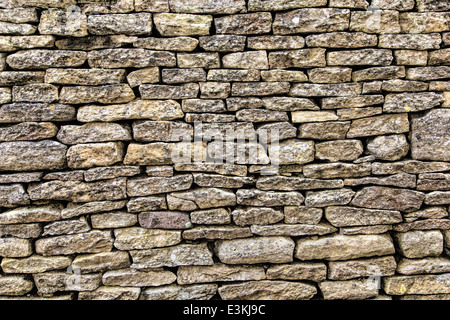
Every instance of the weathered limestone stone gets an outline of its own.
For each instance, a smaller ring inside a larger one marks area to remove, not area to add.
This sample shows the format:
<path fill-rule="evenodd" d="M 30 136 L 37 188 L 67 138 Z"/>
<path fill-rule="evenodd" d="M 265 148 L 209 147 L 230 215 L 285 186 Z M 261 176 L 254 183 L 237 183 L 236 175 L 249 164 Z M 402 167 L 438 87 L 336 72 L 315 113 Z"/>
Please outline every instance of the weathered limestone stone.
<path fill-rule="evenodd" d="M 368 177 L 353 179 L 344 179 L 344 185 L 349 186 L 370 185 L 393 186 L 405 188 L 416 188 L 416 176 L 411 174 L 403 173 L 399 173 L 397 174 L 380 178 L 378 177 Z"/>
<path fill-rule="evenodd" d="M 137 222 L 137 218 L 135 214 L 123 212 L 109 212 L 111 213 L 95 214 L 90 216 L 92 227 L 96 229 L 107 229 L 114 228 L 127 227 L 134 226 Z"/>
<path fill-rule="evenodd" d="M 360 49 L 362 50 L 340 51 L 327 52 L 327 64 L 330 66 L 352 66 L 359 65 L 357 66 L 372 65 L 388 65 L 392 63 L 393 57 L 391 50 L 383 49 Z"/>
<path fill-rule="evenodd" d="M 12 92 L 12 100 L 15 102 L 43 102 L 50 103 L 54 101 L 58 100 L 58 87 L 48 84 L 41 84 L 35 83 L 37 84 L 29 84 L 21 86 L 14 86 Z"/>
<path fill-rule="evenodd" d="M 281 190 L 285 191 L 298 190 L 306 190 L 328 188 L 342 188 L 343 184 L 342 180 L 323 180 L 298 177 L 273 176 L 271 177 L 263 177 L 257 180 L 256 185 L 258 189 L 265 190 Z"/>
<path fill-rule="evenodd" d="M 434 230 L 436 231 L 412 231 L 401 233 L 396 233 L 395 238 L 398 245 L 399 251 L 402 255 L 408 258 L 423 258 L 429 256 L 438 256 L 442 253 L 443 249 L 443 236 L 440 231 Z"/>
<path fill-rule="evenodd" d="M 194 172 L 211 172 L 224 175 L 245 176 L 247 175 L 247 167 L 242 165 L 229 164 L 213 163 L 197 163 L 195 164 L 175 164 L 173 168 L 177 171 Z"/>
<path fill-rule="evenodd" d="M 0 185 L 0 205 L 3 207 L 14 207 L 20 205 L 27 205 L 30 203 L 30 199 L 28 195 L 21 184 L 14 184 L 10 185 Z"/>
<path fill-rule="evenodd" d="M 152 22 L 150 13 L 138 13 L 134 14 L 118 14 L 96 15 L 88 15 L 87 28 L 90 34 L 99 35 L 121 34 L 126 35 L 149 35 L 152 31 Z"/>
<path fill-rule="evenodd" d="M 32 224 L 26 224 L 0 225 L 0 235 L 3 237 L 7 236 L 24 239 L 37 238 L 41 235 L 42 231 L 40 224 L 34 223 Z"/>
<path fill-rule="evenodd" d="M 143 291 L 140 298 L 142 300 L 209 300 L 216 294 L 218 286 L 217 284 L 200 284 L 202 285 L 197 285 L 181 286 L 177 285 L 163 286 L 156 288 L 149 288 Z"/>
<path fill-rule="evenodd" d="M 343 261 L 333 261 L 328 263 L 328 278 L 331 280 L 347 280 L 361 277 L 380 276 L 390 276 L 394 275 L 397 267 L 396 259 L 392 256 L 366 259 Z"/>
<path fill-rule="evenodd" d="M 109 49 L 90 51 L 88 55 L 88 63 L 91 68 L 142 68 L 159 66 L 172 67 L 176 65 L 176 58 L 174 53 L 163 51 L 155 51 L 138 48 L 123 48 L 121 49 Z"/>
<path fill-rule="evenodd" d="M 136 0 L 134 1 L 135 11 L 140 11 L 159 12 L 169 12 L 169 2 L 166 0 Z"/>
<path fill-rule="evenodd" d="M 441 229 L 446 230 L 450 229 L 450 224 L 448 219 L 427 219 L 423 220 L 420 220 L 412 222 L 408 222 L 395 225 L 393 228 L 394 231 L 403 232 L 407 232 L 411 230 L 430 230 Z M 432 205 L 435 203 L 431 203 Z"/>
<path fill-rule="evenodd" d="M 224 81 L 228 82 L 233 81 L 260 81 L 260 74 L 259 70 L 255 70 L 251 69 L 250 70 L 242 69 L 235 69 L 231 70 L 225 69 L 213 69 L 208 71 L 207 79 L 210 81 L 218 81 L 222 82 Z"/>
<path fill-rule="evenodd" d="M 378 175 L 396 174 L 403 172 L 413 174 L 428 173 L 445 171 L 449 169 L 450 164 L 443 162 L 425 162 L 413 160 L 406 160 L 393 163 L 383 163 L 377 162 L 373 163 L 373 174 Z"/>
<path fill-rule="evenodd" d="M 409 213 L 404 216 L 405 220 L 409 222 L 414 221 L 420 218 L 427 219 L 437 219 L 444 218 L 448 216 L 448 214 L 444 207 L 431 207 L 421 210 Z"/>
<path fill-rule="evenodd" d="M 277 13 L 273 25 L 274 34 L 310 33 L 340 31 L 347 29 L 349 25 L 350 14 L 350 10 L 346 9 L 326 8 L 308 8 L 306 9 L 300 9 L 291 11 L 284 13 Z"/>
<path fill-rule="evenodd" d="M 323 210 L 319 208 L 314 208 L 302 206 L 284 206 L 284 222 L 290 224 L 306 224 L 315 225 L 319 223 L 322 217 Z"/>
<path fill-rule="evenodd" d="M 325 109 L 350 108 L 358 108 L 373 105 L 380 104 L 384 102 L 384 97 L 381 95 L 365 95 L 361 96 L 339 97 L 322 98 L 322 108 Z"/>
<path fill-rule="evenodd" d="M 365 235 L 382 234 L 392 230 L 392 226 L 390 225 L 377 225 L 373 226 L 365 226 L 349 227 L 341 228 L 339 229 L 339 233 L 343 235 L 357 235 L 361 234 Z"/>
<path fill-rule="evenodd" d="M 270 208 L 247 208 L 243 209 L 237 209 L 232 212 L 233 220 L 235 224 L 240 226 L 251 225 L 259 225 L 272 224 L 280 221 L 284 218 L 284 214 L 281 211 Z"/>
<path fill-rule="evenodd" d="M 449 184 L 450 180 L 450 176 L 448 174 L 434 173 L 426 173 L 424 174 L 420 174 L 419 177 L 417 185 L 417 189 L 420 190 L 449 190 L 450 188 Z"/>
<path fill-rule="evenodd" d="M 216 209 L 202 210 L 191 212 L 190 217 L 192 224 L 222 225 L 229 224 L 231 221 L 230 213 L 226 209 L 222 208 Z"/>
<path fill-rule="evenodd" d="M 312 207 L 324 207 L 332 205 L 344 205 L 348 204 L 351 200 L 355 192 L 350 189 L 343 188 L 343 189 L 330 190 L 318 191 L 307 191 L 306 193 L 305 206 Z"/>
<path fill-rule="evenodd" d="M 71 125 L 61 126 L 57 136 L 57 139 L 65 144 L 71 145 L 76 144 L 94 142 L 123 141 L 131 140 L 131 134 L 129 126 L 115 123 L 109 123 L 93 122 L 81 126 Z"/>
<path fill-rule="evenodd" d="M 363 0 L 331 0 L 330 3 L 330 7 L 348 8 L 352 8 L 367 9 L 369 4 L 368 3 L 367 1 Z"/>
<path fill-rule="evenodd" d="M 441 32 L 449 30 L 448 21 L 448 13 L 442 12 L 419 13 L 415 12 L 406 12 L 400 14 L 400 25 L 402 29 L 402 32 L 413 33 L 420 33 Z"/>
<path fill-rule="evenodd" d="M 236 192 L 237 199 L 237 203 L 241 205 L 254 206 L 291 206 L 300 205 L 304 202 L 304 198 L 301 193 L 295 192 L 284 192 L 262 191 L 255 189 L 241 189 Z"/>
<path fill-rule="evenodd" d="M 221 175 L 209 174 L 197 173 L 193 174 L 194 179 L 194 183 L 201 187 L 222 188 L 243 188 L 244 184 L 248 184 L 253 183 L 253 179 L 249 177 L 250 178 L 236 177 L 230 177 Z"/>
<path fill-rule="evenodd" d="M 72 263 L 72 267 L 75 269 L 80 269 L 81 273 L 91 273 L 117 269 L 126 268 L 130 266 L 130 261 L 129 256 L 127 252 L 119 251 L 113 252 L 105 252 L 93 254 L 85 255 L 80 255 L 75 258 Z"/>
<path fill-rule="evenodd" d="M 30 35 L 35 33 L 37 28 L 34 26 L 30 24 L 18 24 L 7 22 L 0 22 L 0 30 L 2 34 L 19 35 Z"/>
<path fill-rule="evenodd" d="M 365 257 L 391 255 L 395 253 L 394 245 L 389 235 L 356 235 L 352 236 L 338 235 L 333 235 L 331 236 L 326 236 L 315 239 L 310 239 L 306 238 L 297 240 L 295 257 L 301 260 L 306 260 L 323 259 L 332 261 L 354 259 Z"/>
<path fill-rule="evenodd" d="M 134 93 L 130 87 L 126 84 L 115 84 L 117 85 L 93 86 L 82 86 L 62 87 L 60 94 L 60 101 L 64 103 L 75 104 L 102 103 L 102 104 L 119 103 L 126 103 L 132 101 L 135 97 Z"/>
<path fill-rule="evenodd" d="M 404 134 L 400 135 L 394 135 L 380 136 L 370 139 L 367 144 L 367 149 L 370 153 L 374 154 L 377 159 L 392 161 L 399 160 L 404 157 L 408 153 L 409 149 L 409 145 Z"/>
<path fill-rule="evenodd" d="M 428 89 L 428 83 L 424 82 L 406 80 L 395 79 L 391 80 L 384 81 L 383 80 L 381 89 L 384 91 L 395 92 L 416 91 L 424 91 Z"/>
<path fill-rule="evenodd" d="M 144 250 L 135 250 L 130 252 L 133 260 L 132 268 L 139 269 L 155 268 L 165 266 L 171 267 L 195 265 L 213 265 L 212 254 L 208 247 L 206 242 L 199 244 L 182 244 L 165 248 L 160 248 Z"/>
<path fill-rule="evenodd" d="M 272 70 L 268 71 L 262 71 L 261 74 L 263 81 L 267 81 L 280 82 L 286 81 L 293 82 L 303 82 L 307 81 L 307 77 L 306 74 L 301 71 L 283 70 Z"/>
<path fill-rule="evenodd" d="M 80 292 L 78 296 L 78 300 L 138 300 L 141 290 L 140 288 L 122 287 L 117 287 L 103 286 L 93 291 Z"/>
<path fill-rule="evenodd" d="M 347 138 L 371 136 L 387 134 L 402 133 L 409 131 L 409 124 L 408 117 L 407 113 L 400 113 L 402 114 L 384 115 L 376 116 L 367 118 L 359 119 L 352 121 L 350 128 L 347 134 Z"/>
<path fill-rule="evenodd" d="M 231 53 L 226 55 L 222 58 L 223 68 L 233 68 L 240 69 L 238 68 L 247 69 L 268 69 L 269 65 L 266 51 L 250 51 L 246 52 L 241 52 Z"/>
<path fill-rule="evenodd" d="M 77 220 L 57 221 L 46 225 L 44 228 L 43 236 L 69 234 L 82 233 L 90 231 L 91 229 L 85 218 L 83 216 Z"/>
<path fill-rule="evenodd" d="M 376 281 L 370 281 L 351 280 L 347 281 L 326 281 L 319 283 L 319 287 L 323 295 L 325 300 L 362 300 L 375 297 L 378 295 L 378 287 Z"/>
<path fill-rule="evenodd" d="M 268 56 L 271 69 L 280 69 L 294 67 L 300 68 L 311 67 L 323 67 L 326 65 L 325 56 L 325 49 L 319 48 L 312 49 L 302 49 L 296 50 L 280 51 L 270 52 Z"/>
<path fill-rule="evenodd" d="M 200 98 L 223 99 L 227 98 L 230 95 L 231 87 L 230 83 L 214 82 L 201 82 L 200 85 Z"/>
<path fill-rule="evenodd" d="M 9 9 L 1 9 L 0 12 L 0 20 L 3 21 L 17 23 L 37 22 L 39 21 L 36 8 L 11 8 Z"/>
<path fill-rule="evenodd" d="M 403 221 L 401 213 L 399 211 L 387 210 L 378 210 L 336 206 L 330 206 L 325 209 L 325 217 L 333 226 L 338 227 L 373 225 L 378 225 L 399 223 Z"/>
<path fill-rule="evenodd" d="M 84 202 L 108 200 L 118 200 L 126 198 L 126 178 L 115 178 L 117 179 L 106 180 L 95 182 L 87 183 L 80 181 L 60 181 L 56 180 L 47 182 L 30 184 L 28 191 L 31 200 L 40 200 L 44 199 L 49 200 L 58 200 L 78 202 Z"/>
<path fill-rule="evenodd" d="M 449 273 L 445 273 L 438 275 L 426 275 L 404 276 L 396 276 L 390 277 L 383 279 L 383 289 L 387 294 L 392 295 L 400 295 L 411 294 L 415 295 L 422 294 L 434 294 L 449 293 L 449 287 L 447 282 L 449 277 Z"/>
<path fill-rule="evenodd" d="M 323 6 L 326 5 L 325 0 L 271 0 L 267 1 L 263 0 L 249 0 L 248 7 L 249 11 L 277 11 L 293 9 L 305 7 Z"/>
<path fill-rule="evenodd" d="M 178 67 L 183 68 L 204 68 L 209 69 L 220 68 L 220 58 L 218 53 L 206 53 L 200 52 L 202 53 L 181 53 L 177 54 Z"/>
<path fill-rule="evenodd" d="M 192 175 L 188 174 L 184 175 L 179 175 L 172 177 L 145 177 L 129 178 L 127 185 L 127 191 L 129 196 L 143 196 L 161 193 L 167 193 L 175 191 L 186 190 L 190 188 L 193 182 Z"/>
<path fill-rule="evenodd" d="M 115 239 L 114 243 L 114 247 L 120 250 L 125 250 L 146 249 L 177 245 L 181 240 L 181 231 L 170 230 L 148 229 L 137 227 L 126 228 L 116 229 L 114 232 Z"/>
<path fill-rule="evenodd" d="M 87 17 L 84 13 L 78 12 L 73 12 L 74 18 L 69 13 L 70 11 L 59 9 L 54 8 L 50 8 L 41 12 L 40 21 L 38 28 L 40 34 L 47 34 L 63 36 L 78 37 L 84 37 L 88 35 L 87 24 Z"/>
<path fill-rule="evenodd" d="M 317 293 L 317 289 L 313 285 L 299 282 L 277 281 L 262 280 L 260 281 L 254 281 L 235 284 L 226 284 L 221 286 L 218 291 L 223 300 L 309 300 Z"/>
<path fill-rule="evenodd" d="M 140 85 L 139 90 L 142 98 L 146 100 L 157 99 L 179 99 L 196 98 L 198 94 L 199 89 L 199 85 L 194 83 L 187 83 L 189 84 L 177 85 L 166 85 L 150 84 L 146 84 Z"/>
<path fill-rule="evenodd" d="M 136 41 L 136 37 L 130 37 L 123 35 L 112 35 L 110 36 L 94 36 L 79 38 L 66 38 L 59 40 L 55 41 L 55 44 L 58 49 L 71 50 L 91 50 L 111 48 L 116 48 L 132 43 Z"/>
<path fill-rule="evenodd" d="M 306 38 L 306 44 L 310 47 L 317 47 L 340 48 L 352 48 L 373 47 L 377 45 L 377 36 L 360 32 L 331 32 L 327 33 L 308 35 Z"/>
<path fill-rule="evenodd" d="M 103 284 L 109 286 L 132 287 L 149 287 L 165 285 L 173 283 L 177 278 L 175 274 L 169 271 L 165 270 L 156 270 L 142 271 L 131 269 L 122 269 L 118 270 L 114 270 L 108 271 L 103 274 L 102 280 Z"/>
<path fill-rule="evenodd" d="M 290 139 L 281 142 L 276 145 L 273 144 L 269 145 L 268 150 L 269 154 L 272 164 L 279 164 L 283 165 L 290 164 L 302 164 L 314 161 L 314 145 L 313 141 L 303 141 L 295 139 Z"/>
<path fill-rule="evenodd" d="M 304 166 L 303 172 L 305 177 L 310 178 L 325 179 L 342 178 L 357 177 L 366 176 L 370 175 L 371 165 L 366 163 L 357 164 L 341 163 L 331 163 L 329 164 L 313 164 Z"/>
<path fill-rule="evenodd" d="M 331 141 L 319 143 L 315 144 L 315 157 L 321 160 L 327 160 L 331 162 L 342 161 L 351 161 L 356 159 L 363 153 L 364 149 L 361 141 L 357 140 L 334 140 L 336 141 Z"/>
<path fill-rule="evenodd" d="M 286 121 L 287 122 L 280 122 L 265 124 L 259 127 L 256 131 L 258 135 L 259 140 L 263 143 L 268 143 L 291 138 L 295 138 L 297 133 L 297 128 L 293 126 L 293 125 Z"/>
<path fill-rule="evenodd" d="M 196 82 L 201 81 L 206 81 L 206 72 L 201 68 L 193 68 L 189 69 L 162 69 L 162 81 L 166 83 L 174 84 L 179 83 Z"/>
<path fill-rule="evenodd" d="M 215 1 L 211 0 L 201 0 L 193 2 L 186 0 L 170 0 L 169 3 L 171 11 L 175 12 L 188 13 L 200 13 L 223 14 L 231 14 L 239 12 L 246 12 L 246 4 L 244 0 L 228 0 L 220 2 Z"/>
<path fill-rule="evenodd" d="M 142 48 L 154 50 L 181 51 L 192 51 L 198 46 L 199 40 L 189 37 L 160 38 L 148 37 L 150 38 L 140 38 L 133 42 L 133 45 L 138 48 Z"/>
<path fill-rule="evenodd" d="M 424 160 L 431 160 L 450 161 L 450 153 L 446 144 L 449 139 L 450 109 L 434 109 L 425 114 L 424 116 L 413 119 L 412 122 L 411 153 L 413 159 Z"/>
<path fill-rule="evenodd" d="M 3 104 L 10 103 L 12 99 L 12 93 L 10 88 L 0 88 L 0 102 Z"/>
<path fill-rule="evenodd" d="M 418 0 L 417 3 L 418 10 L 419 12 L 428 11 L 448 11 L 450 8 L 449 4 L 444 1 L 440 1 L 422 0 Z"/>
<path fill-rule="evenodd" d="M 263 268 L 256 266 L 235 266 L 222 264 L 218 263 L 211 266 L 182 266 L 178 268 L 177 275 L 177 282 L 182 285 L 187 284 L 229 281 L 238 281 L 261 280 L 265 279 L 266 276 Z"/>
<path fill-rule="evenodd" d="M 203 36 L 199 38 L 199 43 L 200 47 L 206 51 L 225 52 L 232 52 L 243 51 L 245 46 L 246 40 L 246 36 L 234 35 L 213 35 L 211 36 Z"/>
<path fill-rule="evenodd" d="M 394 1 L 388 0 L 376 0 L 372 1 L 372 6 L 384 10 L 394 10 L 405 11 L 413 9 L 415 4 L 413 0 L 392 0 Z"/>
<path fill-rule="evenodd" d="M 351 204 L 361 207 L 379 209 L 406 211 L 406 212 L 416 210 L 420 208 L 425 198 L 425 194 L 421 192 L 411 190 L 383 187 L 366 187 L 359 191 L 358 191 Z"/>
<path fill-rule="evenodd" d="M 449 64 L 450 62 L 450 51 L 447 47 L 447 49 L 443 49 L 430 52 L 428 61 L 429 65 L 438 65 Z"/>
<path fill-rule="evenodd" d="M 295 262 L 291 264 L 283 264 L 271 265 L 266 271 L 268 279 L 298 280 L 307 280 L 311 281 L 318 282 L 322 281 L 326 279 L 327 269 L 325 263 Z"/>
<path fill-rule="evenodd" d="M 81 66 L 86 61 L 87 55 L 85 52 L 78 51 L 52 50 L 37 49 L 35 50 L 19 51 L 19 52 L 9 55 L 6 59 L 7 64 L 14 69 L 44 69 L 58 67 L 72 67 Z"/>
<path fill-rule="evenodd" d="M 126 200 L 122 201 L 94 201 L 82 204 L 70 203 L 61 211 L 61 215 L 63 219 L 71 218 L 82 215 L 90 214 L 94 213 L 105 212 L 122 209 L 126 204 Z"/>
<path fill-rule="evenodd" d="M 402 258 L 399 262 L 397 269 L 397 273 L 408 275 L 414 274 L 418 274 L 443 273 L 449 272 L 450 268 L 450 261 L 448 258 L 440 257 L 434 258 L 410 259 Z"/>
<path fill-rule="evenodd" d="M 26 183 L 31 182 L 38 181 L 42 178 L 43 174 L 39 172 L 31 172 L 29 173 L 18 173 L 4 174 L 0 174 L 0 183 L 4 184 L 5 183 Z"/>
<path fill-rule="evenodd" d="M 110 231 L 102 231 L 94 230 L 89 232 L 77 234 L 52 237 L 40 239 L 35 242 L 36 252 L 37 253 L 44 256 L 65 255 L 70 255 L 76 253 L 91 253 L 110 252 L 113 246 L 113 239 Z"/>
<path fill-rule="evenodd" d="M 9 237 L 7 238 L 0 238 L 0 257 L 17 258 L 30 256 L 33 252 L 31 241 L 27 239 L 22 239 Z"/>
<path fill-rule="evenodd" d="M 40 83 L 44 82 L 45 72 L 41 71 L 2 71 L 0 74 L 0 84 L 5 86 L 20 85 L 28 84 L 33 83 Z"/>
<path fill-rule="evenodd" d="M 244 122 L 252 122 L 254 123 L 263 122 L 288 121 L 288 117 L 286 112 L 278 111 L 258 109 L 243 109 L 236 112 L 236 120 Z"/>
<path fill-rule="evenodd" d="M 342 121 L 340 122 L 325 122 L 305 123 L 300 125 L 299 129 L 298 138 L 309 139 L 325 140 L 344 139 L 350 126 L 350 121 Z"/>
<path fill-rule="evenodd" d="M 10 104 L 3 104 L 0 108 L 0 123 L 13 123 L 39 121 L 53 121 L 57 122 L 62 121 L 70 121 L 75 119 L 76 111 L 74 107 L 68 105 L 60 104 L 34 103 L 14 103 Z"/>
<path fill-rule="evenodd" d="M 405 67 L 401 66 L 387 66 L 385 67 L 376 67 L 355 71 L 353 72 L 352 77 L 353 81 L 381 80 L 388 79 L 392 79 L 401 78 L 405 77 Z"/>
<path fill-rule="evenodd" d="M 316 97 L 339 96 L 353 96 L 358 95 L 362 92 L 362 87 L 360 83 L 350 83 L 328 84 L 321 84 L 299 83 L 297 84 L 293 84 L 290 91 L 290 95 L 295 96 Z"/>
<path fill-rule="evenodd" d="M 81 144 L 70 147 L 67 152 L 67 158 L 68 166 L 75 169 L 95 167 L 96 166 L 107 166 L 122 161 L 124 153 L 123 144 L 119 142 L 109 142 L 107 143 L 99 143 Z"/>
<path fill-rule="evenodd" d="M 302 236 L 321 235 L 333 233 L 337 231 L 337 229 L 328 224 L 324 223 L 320 223 L 316 225 L 289 224 L 277 224 L 261 226 L 257 225 L 252 225 L 250 229 L 252 233 L 257 235 L 264 236 Z"/>
<path fill-rule="evenodd" d="M 161 35 L 166 36 L 186 36 L 205 35 L 209 35 L 209 32 L 213 18 L 209 15 L 178 14 L 172 13 L 158 13 L 153 15 L 153 20 L 157 29 Z"/>
<path fill-rule="evenodd" d="M 167 207 L 166 200 L 164 196 L 152 196 L 148 197 L 143 197 L 133 198 L 127 202 L 127 208 L 128 212 L 137 212 L 150 211 L 167 209 Z"/>
<path fill-rule="evenodd" d="M 379 48 L 400 49 L 422 50 L 435 49 L 439 49 L 442 40 L 440 34 L 436 33 L 429 34 L 383 34 L 379 36 Z"/>
<path fill-rule="evenodd" d="M 415 112 L 430 109 L 441 104 L 445 100 L 444 95 L 432 92 L 425 92 L 423 93 L 411 93 L 389 94 L 386 96 L 386 100 L 382 110 L 385 112 L 391 113 L 394 112 Z"/>
<path fill-rule="evenodd" d="M 28 223 L 45 222 L 49 222 L 59 220 L 62 218 L 61 213 L 62 205 L 47 205 L 45 206 L 35 206 L 23 207 L 6 211 L 0 214 L 0 224 L 17 224 Z"/>
<path fill-rule="evenodd" d="M 33 140 L 41 140 L 51 138 L 55 136 L 58 130 L 58 129 L 53 123 L 47 122 L 24 122 L 6 127 L 0 128 L 0 141 L 10 141 Z"/>
<path fill-rule="evenodd" d="M 215 243 L 215 250 L 216 254 L 222 263 L 231 264 L 246 264 L 269 263 L 287 263 L 293 261 L 294 242 L 292 239 L 285 237 L 258 237 L 256 238 L 229 240 L 220 240 Z"/>
<path fill-rule="evenodd" d="M 66 85 L 94 85 L 117 84 L 123 82 L 125 75 L 125 70 L 121 69 L 113 70 L 115 69 L 63 69 L 51 68 L 46 70 L 45 77 L 45 82 Z"/>
<path fill-rule="evenodd" d="M 399 12 L 392 10 L 376 10 L 374 11 L 352 11 L 351 17 L 350 30 L 353 31 L 382 34 L 391 33 L 393 34 L 401 32 L 401 28 L 399 22 Z"/>
<path fill-rule="evenodd" d="M 83 181 L 84 177 L 84 172 L 81 170 L 75 170 L 77 171 L 54 172 L 46 174 L 43 178 L 45 180 L 51 180 L 70 181 Z"/>
<path fill-rule="evenodd" d="M 397 64 L 402 65 L 424 66 L 426 66 L 427 65 L 428 53 L 427 51 L 405 50 L 395 50 L 394 53 L 395 58 L 397 62 Z"/>
<path fill-rule="evenodd" d="M 133 88 L 142 84 L 149 83 L 156 83 L 160 81 L 159 71 L 159 67 L 151 67 L 149 68 L 141 69 L 131 72 L 127 75 L 127 80 L 129 85 Z"/>
<path fill-rule="evenodd" d="M 187 200 L 193 201 L 197 204 L 200 209 L 204 209 L 217 207 L 228 206 L 232 206 L 236 205 L 236 197 L 234 193 L 227 190 L 228 189 L 210 188 L 203 188 L 190 191 L 186 191 L 182 192 L 172 193 L 171 196 L 182 199 Z"/>
<path fill-rule="evenodd" d="M 188 137 L 192 137 L 193 133 L 193 129 L 191 125 L 183 123 L 167 121 L 137 121 L 133 123 L 133 135 L 135 141 L 146 142 L 156 141 L 173 142 L 180 141 Z"/>
<path fill-rule="evenodd" d="M 8 273 L 40 273 L 49 271 L 65 269 L 70 266 L 72 260 L 68 257 L 61 256 L 47 257 L 37 255 L 33 255 L 26 258 L 20 259 L 6 258 L 2 259 L 1 265 L 3 272 Z"/>
<path fill-rule="evenodd" d="M 28 280 L 23 276 L 0 276 L 0 294 L 8 296 L 20 296 L 25 294 L 29 292 L 33 289 L 34 285 L 32 281 Z"/>
<path fill-rule="evenodd" d="M 351 77 L 352 69 L 348 68 L 330 67 L 326 67 L 322 68 L 308 69 L 308 76 L 310 81 L 314 83 L 336 83 L 351 82 Z"/>
<path fill-rule="evenodd" d="M 21 141 L 0 143 L 0 171 L 21 171 L 34 170 L 57 169 L 65 168 L 65 156 L 67 147 L 55 141 L 44 140 L 44 141 L 35 142 Z"/>
<path fill-rule="evenodd" d="M 189 218 L 189 214 L 180 212 L 172 211 L 153 211 L 151 212 L 143 212 L 139 214 L 139 223 L 142 227 L 152 229 L 188 229 L 191 225 Z"/>
<path fill-rule="evenodd" d="M 143 119 L 158 120 L 172 120 L 182 118 L 184 114 L 179 103 L 173 100 L 141 100 L 139 99 L 126 104 L 122 104 L 102 106 L 97 106 L 93 105 L 83 106 L 78 109 L 77 120 L 81 122 L 91 122 L 100 121 L 109 122 L 121 120 Z"/>
<path fill-rule="evenodd" d="M 57 272 L 50 272 L 46 273 L 41 273 L 33 275 L 34 281 L 39 293 L 46 294 L 51 294 L 56 292 L 65 291 L 92 291 L 98 288 L 101 284 L 101 274 L 76 275 L 75 273 Z"/>
<path fill-rule="evenodd" d="M 183 232 L 183 238 L 188 240 L 209 239 L 233 239 L 251 237 L 252 233 L 249 228 L 243 228 L 232 226 L 200 226 Z"/>
<path fill-rule="evenodd" d="M 241 34 L 245 35 L 250 34 L 258 34 L 269 33 L 272 28 L 272 15 L 268 12 L 257 12 L 259 13 L 238 14 L 220 17 L 214 19 L 215 26 L 217 34 Z"/>
<path fill-rule="evenodd" d="M 290 85 L 289 82 L 250 82 L 240 83 L 236 82 L 232 84 L 232 89 L 231 94 L 234 96 L 266 96 L 284 94 L 288 93 L 290 89 Z"/>
<path fill-rule="evenodd" d="M 276 35 L 270 36 L 269 35 L 261 36 L 247 37 L 247 47 L 251 49 L 264 50 L 294 49 L 299 49 L 304 47 L 305 41 L 303 37 L 299 36 L 282 36 Z"/>

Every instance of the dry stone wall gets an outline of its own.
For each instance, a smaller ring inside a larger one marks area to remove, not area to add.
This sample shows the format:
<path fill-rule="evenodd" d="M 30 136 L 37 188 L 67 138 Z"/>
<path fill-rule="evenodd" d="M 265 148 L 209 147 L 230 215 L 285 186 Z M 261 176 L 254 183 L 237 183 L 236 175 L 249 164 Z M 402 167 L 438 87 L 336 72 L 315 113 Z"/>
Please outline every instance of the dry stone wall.
<path fill-rule="evenodd" d="M 0 11 L 0 299 L 450 299 L 450 65 L 450 2 L 444 0 L 37 0 L 1 0 Z"/>

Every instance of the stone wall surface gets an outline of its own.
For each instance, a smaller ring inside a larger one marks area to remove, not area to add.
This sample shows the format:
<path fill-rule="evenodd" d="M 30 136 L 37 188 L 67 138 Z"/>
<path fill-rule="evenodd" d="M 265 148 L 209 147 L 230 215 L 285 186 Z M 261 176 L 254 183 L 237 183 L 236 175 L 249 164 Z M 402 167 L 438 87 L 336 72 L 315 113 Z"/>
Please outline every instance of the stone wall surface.
<path fill-rule="evenodd" d="M 126 300 L 257 299 L 450 299 L 450 1 L 441 0 L 1 0 L 0 5 L 0 299 Z"/>

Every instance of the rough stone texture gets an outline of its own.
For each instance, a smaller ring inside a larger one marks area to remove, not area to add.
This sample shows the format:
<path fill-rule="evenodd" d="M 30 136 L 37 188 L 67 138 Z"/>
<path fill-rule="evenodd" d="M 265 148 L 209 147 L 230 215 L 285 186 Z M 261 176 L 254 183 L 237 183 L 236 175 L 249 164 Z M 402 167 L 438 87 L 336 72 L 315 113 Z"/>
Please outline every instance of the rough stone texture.
<path fill-rule="evenodd" d="M 0 0 L 0 300 L 103 300 L 292 299 L 449 300 L 450 211 L 450 15 L 449 0 L 20 0 Z"/>

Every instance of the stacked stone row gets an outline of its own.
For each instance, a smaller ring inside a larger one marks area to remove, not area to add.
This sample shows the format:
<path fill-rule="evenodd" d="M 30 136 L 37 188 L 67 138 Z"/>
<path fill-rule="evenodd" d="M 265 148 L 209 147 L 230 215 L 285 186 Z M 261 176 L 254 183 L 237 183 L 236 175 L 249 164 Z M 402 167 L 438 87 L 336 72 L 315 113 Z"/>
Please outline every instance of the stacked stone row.
<path fill-rule="evenodd" d="M 226 0 L 2 0 L 0 10 L 0 299 L 450 299 L 450 66 L 450 3 L 446 0 Z M 279 132 L 279 141 L 272 141 L 267 132 Z"/>

